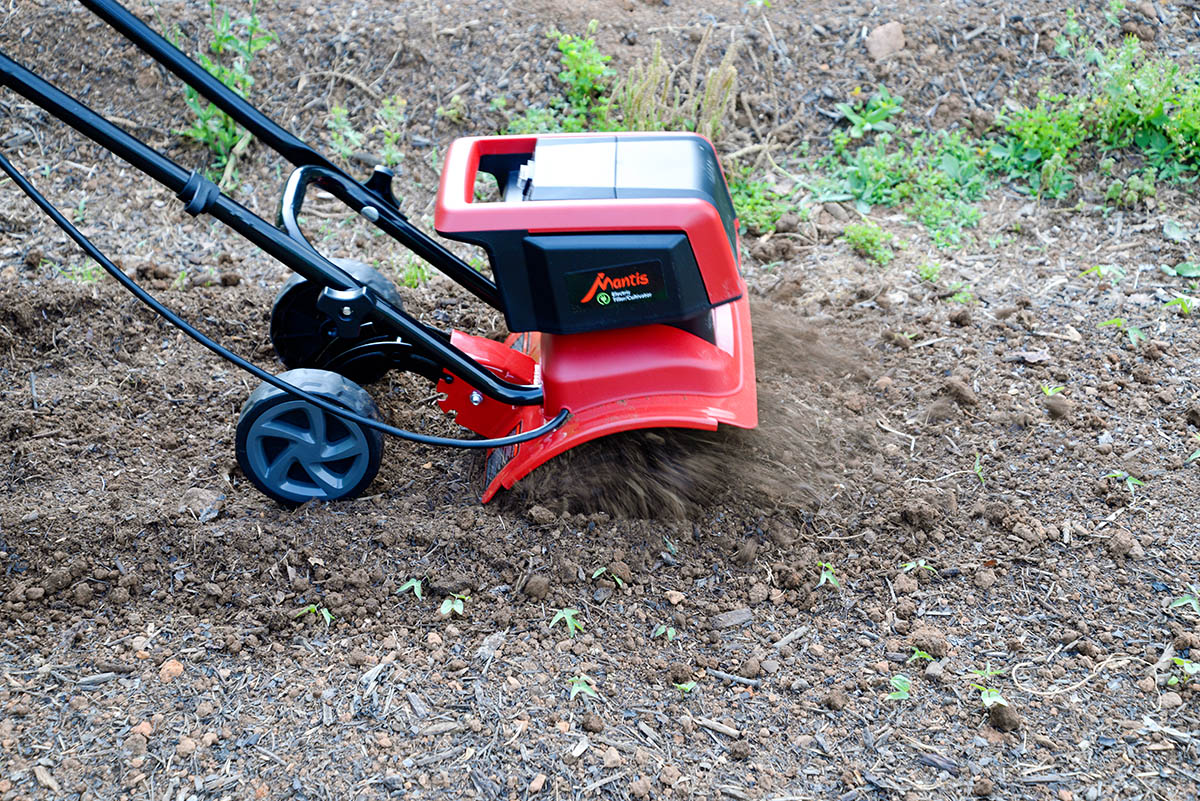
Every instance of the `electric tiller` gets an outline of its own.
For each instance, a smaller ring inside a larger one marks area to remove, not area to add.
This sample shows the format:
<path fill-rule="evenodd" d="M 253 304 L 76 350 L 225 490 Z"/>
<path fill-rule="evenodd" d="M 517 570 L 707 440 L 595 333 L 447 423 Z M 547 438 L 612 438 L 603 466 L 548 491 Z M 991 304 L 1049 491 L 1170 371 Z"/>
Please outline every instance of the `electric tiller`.
<path fill-rule="evenodd" d="M 714 430 L 721 424 L 750 429 L 757 425 L 755 376 L 746 285 L 740 273 L 736 215 L 716 153 L 708 139 L 690 133 L 639 133 L 479 137 L 455 140 L 447 153 L 437 199 L 435 226 L 442 236 L 481 247 L 488 253 L 494 282 L 413 226 L 397 207 L 390 171 L 379 167 L 365 184 L 354 179 L 211 76 L 114 0 L 80 0 L 84 5 L 295 166 L 284 188 L 277 225 L 269 224 L 226 196 L 198 170 L 190 172 L 0 53 L 0 81 L 175 192 L 191 215 L 208 213 L 295 271 L 271 309 L 270 339 L 287 371 L 274 377 L 204 336 L 127 278 L 0 154 L 0 167 L 95 260 L 142 301 L 202 344 L 263 381 L 244 404 L 236 431 L 237 460 L 245 475 L 265 494 L 286 504 L 354 497 L 364 491 L 379 470 L 383 433 L 428 444 L 487 450 L 484 503 L 557 454 L 598 437 L 636 429 L 674 427 Z M 511 334 L 502 342 L 454 330 L 447 333 L 409 316 L 394 284 L 364 263 L 323 257 L 305 238 L 297 222 L 309 184 L 325 190 L 502 314 Z M 481 439 L 456 439 L 426 435 L 386 425 L 363 387 L 396 368 L 436 381 L 442 409 Z M 475 197 L 479 176 L 494 178 L 498 199 L 484 203 Z"/>

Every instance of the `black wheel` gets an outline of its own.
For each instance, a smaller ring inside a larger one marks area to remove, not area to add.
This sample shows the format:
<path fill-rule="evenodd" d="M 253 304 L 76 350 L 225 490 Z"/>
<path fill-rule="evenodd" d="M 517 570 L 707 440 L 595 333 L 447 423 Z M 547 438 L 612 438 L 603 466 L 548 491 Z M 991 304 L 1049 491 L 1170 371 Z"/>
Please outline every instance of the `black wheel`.
<path fill-rule="evenodd" d="M 243 473 L 266 495 L 285 504 L 294 505 L 313 500 L 330 501 L 355 497 L 363 492 L 378 472 L 382 453 L 382 433 L 340 418 L 264 382 L 255 390 L 243 406 L 236 432 L 236 456 Z M 378 409 L 366 391 L 350 380 L 333 372 L 311 369 L 297 369 L 280 374 L 280 378 L 308 392 L 365 417 L 379 419 Z"/>
<path fill-rule="evenodd" d="M 295 274 L 281 289 L 272 307 L 270 337 L 279 358 L 288 369 L 315 368 L 332 370 L 360 384 L 372 383 L 382 378 L 393 365 L 387 344 L 396 338 L 381 335 L 372 323 L 365 323 L 361 328 L 359 336 L 353 339 L 338 337 L 335 324 L 315 306 L 322 288 Z M 394 284 L 372 267 L 362 262 L 349 259 L 331 258 L 333 262 L 372 290 L 375 294 L 398 308 L 403 309 L 402 300 Z M 369 347 L 373 343 L 385 343 L 376 348 Z"/>

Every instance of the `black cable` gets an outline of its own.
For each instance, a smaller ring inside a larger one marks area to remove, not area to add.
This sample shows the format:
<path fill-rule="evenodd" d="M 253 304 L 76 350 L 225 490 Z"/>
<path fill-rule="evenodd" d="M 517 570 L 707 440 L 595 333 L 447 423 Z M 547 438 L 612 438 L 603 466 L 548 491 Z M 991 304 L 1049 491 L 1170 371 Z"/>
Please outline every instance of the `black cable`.
<path fill-rule="evenodd" d="M 551 420 L 536 429 L 500 438 L 469 440 L 428 435 L 394 427 L 349 411 L 301 389 L 265 371 L 222 346 L 192 326 L 160 302 L 118 268 L 18 171 L 4 155 L 0 152 L 0 167 L 30 199 L 79 245 L 81 249 L 140 301 L 207 349 L 261 380 L 344 420 L 409 441 L 428 445 L 476 449 L 495 448 L 527 442 L 545 435 L 560 427 L 569 416 L 569 410 L 563 409 Z"/>

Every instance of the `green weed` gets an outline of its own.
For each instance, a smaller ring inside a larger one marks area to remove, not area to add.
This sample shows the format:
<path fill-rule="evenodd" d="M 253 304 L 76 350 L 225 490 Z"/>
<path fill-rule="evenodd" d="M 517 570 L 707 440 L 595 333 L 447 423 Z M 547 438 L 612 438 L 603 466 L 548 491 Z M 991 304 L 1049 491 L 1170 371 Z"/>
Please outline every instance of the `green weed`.
<path fill-rule="evenodd" d="M 465 602 L 470 600 L 469 595 L 465 594 L 454 593 L 444 599 L 439 609 L 439 614 L 443 617 L 450 617 L 454 615 L 463 616 L 465 613 Z"/>
<path fill-rule="evenodd" d="M 752 170 L 747 167 L 730 173 L 729 187 L 735 210 L 743 233 L 761 235 L 775 230 L 775 225 L 780 217 L 795 207 L 790 197 L 777 192 L 773 186 L 764 180 L 756 180 L 752 178 Z"/>
<path fill-rule="evenodd" d="M 1181 608 L 1185 606 L 1190 607 L 1195 614 L 1200 615 L 1200 586 L 1192 583 L 1189 587 L 1190 592 L 1184 594 L 1170 602 L 1168 608 L 1172 609 Z M 1200 450 L 1196 453 L 1200 454 Z"/>
<path fill-rule="evenodd" d="M 397 593 L 401 595 L 407 592 L 411 592 L 420 601 L 423 597 L 422 581 L 420 579 L 410 578 L 398 588 Z"/>
<path fill-rule="evenodd" d="M 911 679 L 903 674 L 895 674 L 890 679 L 890 684 L 894 690 L 886 696 L 888 700 L 905 700 L 910 699 Z"/>
<path fill-rule="evenodd" d="M 1140 343 L 1147 338 L 1144 332 L 1137 326 L 1129 325 L 1124 318 L 1113 318 L 1098 324 L 1098 327 L 1116 327 L 1121 331 L 1126 334 L 1132 346 L 1136 349 Z"/>
<path fill-rule="evenodd" d="M 1113 478 L 1124 483 L 1132 496 L 1135 497 L 1135 491 L 1137 487 L 1145 486 L 1145 482 L 1124 471 L 1116 471 L 1108 473 L 1103 477 L 1107 478 Z"/>
<path fill-rule="evenodd" d="M 836 589 L 840 589 L 840 582 L 835 572 L 833 565 L 825 562 L 818 562 L 817 565 L 820 570 L 819 580 L 817 586 L 818 588 L 826 584 L 830 585 Z"/>
<path fill-rule="evenodd" d="M 589 697 L 598 697 L 594 680 L 589 676 L 584 673 L 566 680 L 570 688 L 569 695 L 569 700 L 574 700 L 576 696 L 581 693 Z"/>
<path fill-rule="evenodd" d="M 279 38 L 263 26 L 257 14 L 258 0 L 250 0 L 248 16 L 233 19 L 227 11 L 219 11 L 216 0 L 209 0 L 210 16 L 208 27 L 210 37 L 206 50 L 196 54 L 196 58 L 204 69 L 241 97 L 247 98 L 254 84 L 250 69 L 256 55 Z M 236 147 L 244 147 L 242 140 L 249 141 L 249 135 L 232 118 L 201 97 L 197 91 L 189 86 L 184 89 L 185 102 L 194 116 L 191 125 L 177 133 L 205 145 L 214 156 L 209 175 L 224 183 L 233 176 L 223 175 Z"/>
<path fill-rule="evenodd" d="M 696 688 L 698 682 L 692 681 L 681 683 L 673 683 L 673 685 L 680 693 L 681 699 L 684 698 Z"/>
<path fill-rule="evenodd" d="M 299 618 L 310 614 L 317 615 L 322 619 L 327 629 L 330 626 L 334 618 L 331 612 L 325 607 L 319 607 L 315 604 L 310 604 L 293 613 L 293 618 Z"/>
<path fill-rule="evenodd" d="M 572 608 L 564 608 L 558 610 L 551 620 L 550 625 L 551 628 L 561 621 L 566 629 L 569 636 L 573 638 L 577 632 L 583 631 L 585 625 L 576 618 L 580 614 L 579 610 Z"/>
<path fill-rule="evenodd" d="M 344 159 L 348 159 L 355 153 L 362 149 L 364 141 L 364 135 L 356 130 L 348 118 L 348 111 L 345 107 L 335 106 L 330 109 L 330 116 L 326 121 L 326 126 L 330 132 L 330 142 L 335 153 Z"/>
<path fill-rule="evenodd" d="M 653 630 L 652 638 L 665 637 L 669 643 L 673 641 L 677 635 L 677 631 L 674 627 L 670 627 L 664 624 L 660 624 Z"/>
<path fill-rule="evenodd" d="M 941 271 L 941 266 L 934 263 L 923 263 L 917 267 L 917 274 L 920 280 L 930 283 L 935 283 L 939 280 Z"/>
<path fill-rule="evenodd" d="M 890 245 L 894 238 L 891 233 L 885 231 L 873 222 L 867 220 L 860 224 L 855 223 L 849 224 L 845 227 L 842 236 L 854 251 L 882 266 L 886 266 L 895 255 Z"/>
<path fill-rule="evenodd" d="M 1042 384 L 1040 388 L 1044 395 L 1048 397 L 1055 395 L 1063 391 L 1065 387 L 1057 385 L 1053 386 Z"/>
<path fill-rule="evenodd" d="M 912 664 L 914 661 L 923 660 L 932 662 L 934 659 L 932 655 L 921 649 L 913 647 L 913 654 L 907 659 L 906 664 Z"/>
<path fill-rule="evenodd" d="M 1193 308 L 1193 300 L 1185 296 L 1179 296 L 1165 303 L 1164 307 L 1168 308 L 1173 307 L 1177 308 L 1179 314 L 1185 316 L 1189 316 Z"/>
<path fill-rule="evenodd" d="M 869 133 L 891 132 L 896 130 L 896 125 L 889 121 L 891 117 L 900 115 L 903 111 L 903 98 L 891 95 L 885 87 L 881 85 L 876 93 L 870 96 L 866 102 L 838 103 L 835 108 L 850 122 L 849 136 L 854 139 L 860 139 Z"/>

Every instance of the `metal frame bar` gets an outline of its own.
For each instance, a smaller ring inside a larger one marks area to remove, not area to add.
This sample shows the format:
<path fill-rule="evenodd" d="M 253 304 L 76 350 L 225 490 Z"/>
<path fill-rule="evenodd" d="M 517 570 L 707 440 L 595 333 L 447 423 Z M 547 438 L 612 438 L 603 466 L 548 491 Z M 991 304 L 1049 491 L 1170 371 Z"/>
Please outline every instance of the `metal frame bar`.
<path fill-rule="evenodd" d="M 284 206 L 294 216 L 303 200 L 303 187 L 312 179 L 372 222 L 485 301 L 500 309 L 497 286 L 409 223 L 390 202 L 390 192 L 377 191 L 351 178 L 302 141 L 290 134 L 219 82 L 114 0 L 80 0 L 83 4 L 169 69 L 300 169 L 289 183 Z M 187 170 L 0 52 L 0 84 L 14 90 L 186 200 L 198 174 Z M 370 317 L 488 396 L 512 405 L 538 405 L 544 397 L 540 387 L 513 384 L 502 380 L 418 320 L 367 293 Z M 335 290 L 364 290 L 356 280 L 315 251 L 302 237 L 296 238 L 273 226 L 223 194 L 217 192 L 200 208 L 311 282 Z"/>

